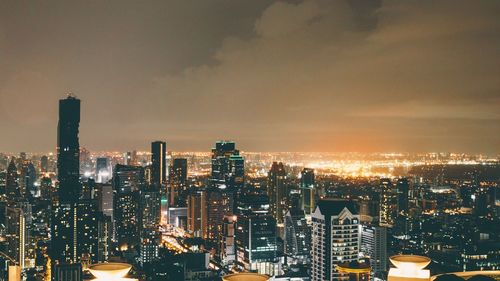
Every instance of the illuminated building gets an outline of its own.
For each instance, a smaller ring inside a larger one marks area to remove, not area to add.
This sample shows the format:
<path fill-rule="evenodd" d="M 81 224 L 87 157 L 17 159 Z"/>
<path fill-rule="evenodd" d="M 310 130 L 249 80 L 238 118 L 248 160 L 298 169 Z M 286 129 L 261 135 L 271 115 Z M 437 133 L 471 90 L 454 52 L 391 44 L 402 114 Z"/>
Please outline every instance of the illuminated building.
<path fill-rule="evenodd" d="M 361 235 L 361 239 L 360 250 L 365 258 L 369 258 L 372 271 L 373 275 L 378 278 L 385 275 L 387 271 L 387 230 L 385 227 L 373 226 L 361 225 L 360 228 Z"/>
<path fill-rule="evenodd" d="M 43 155 L 40 159 L 40 171 L 43 173 L 47 173 L 49 170 L 49 161 L 47 156 L 45 155 Z"/>
<path fill-rule="evenodd" d="M 77 204 L 77 249 L 77 261 L 80 261 L 84 255 L 89 256 L 92 263 L 97 262 L 98 258 L 98 242 L 99 238 L 98 233 L 97 202 L 93 199 L 87 199 L 83 200 L 79 200 Z"/>
<path fill-rule="evenodd" d="M 234 216 L 225 216 L 223 221 L 221 237 L 220 242 L 221 243 L 220 248 L 220 257 L 223 265 L 227 266 L 232 264 L 236 262 L 236 253 L 235 234 L 237 223 L 237 217 L 233 215 Z"/>
<path fill-rule="evenodd" d="M 187 227 L 187 231 L 191 236 L 196 237 L 205 237 L 206 226 L 207 220 L 207 210 L 206 205 L 205 192 L 197 190 L 191 193 L 188 197 Z"/>
<path fill-rule="evenodd" d="M 37 180 L 36 170 L 32 162 L 27 160 L 24 160 L 21 166 L 21 171 L 20 175 L 19 184 L 21 192 L 22 195 L 26 197 L 31 196 L 38 196 L 35 184 L 36 178 Z"/>
<path fill-rule="evenodd" d="M 166 171 L 167 167 L 166 160 L 166 142 L 160 141 L 156 141 L 151 143 L 151 152 L 152 154 L 151 159 L 152 165 L 151 163 L 152 171 L 152 184 L 158 186 L 159 186 L 166 182 Z"/>
<path fill-rule="evenodd" d="M 236 235 L 237 259 L 238 267 L 247 271 L 254 271 L 262 274 L 275 275 L 279 274 L 281 269 L 277 257 L 276 224 L 275 218 L 269 214 L 269 209 L 268 200 L 266 196 L 255 194 L 245 194 L 239 202 Z"/>
<path fill-rule="evenodd" d="M 380 195 L 380 212 L 379 214 L 380 226 L 393 227 L 395 223 L 398 212 L 398 195 L 397 191 L 394 187 L 390 179 L 381 179 L 380 190 L 381 188 Z"/>
<path fill-rule="evenodd" d="M 267 185 L 270 207 L 270 213 L 275 217 L 278 224 L 283 224 L 284 216 L 287 204 L 286 201 L 285 188 L 285 184 L 286 174 L 283 163 L 272 162 L 273 163 L 268 174 L 268 187 Z"/>
<path fill-rule="evenodd" d="M 336 265 L 357 260 L 359 252 L 359 216 L 356 205 L 353 201 L 341 200 L 320 200 L 317 205 L 312 217 L 312 256 L 311 281 L 336 280 L 344 280 L 345 276 L 337 271 Z"/>
<path fill-rule="evenodd" d="M 98 250 L 97 261 L 100 262 L 107 262 L 109 259 L 111 253 L 113 232 L 113 228 L 112 217 L 106 215 L 101 212 L 97 213 L 98 230 L 97 228 L 98 240 L 98 247 L 97 252 Z"/>
<path fill-rule="evenodd" d="M 17 168 L 14 161 L 14 158 L 12 158 L 9 164 L 7 169 L 6 182 L 6 195 L 10 198 L 19 198 L 21 195 L 17 170 Z"/>
<path fill-rule="evenodd" d="M 396 185 L 398 201 L 398 211 L 403 213 L 406 214 L 408 213 L 409 203 L 409 182 L 407 178 L 400 178 L 399 180 L 398 178 Z"/>
<path fill-rule="evenodd" d="M 113 186 L 110 184 L 98 184 L 96 187 L 97 192 L 97 196 L 99 211 L 106 215 L 110 217 L 113 217 L 113 199 L 114 195 L 113 190 Z"/>
<path fill-rule="evenodd" d="M 229 181 L 230 166 L 229 162 L 229 158 L 234 154 L 239 154 L 239 151 L 235 149 L 235 143 L 228 141 L 219 141 L 215 143 L 215 148 L 212 149 L 212 153 L 211 162 L 212 166 L 211 173 L 211 179 L 212 187 L 221 188 L 227 188 Z"/>
<path fill-rule="evenodd" d="M 310 254 L 311 250 L 311 242 L 310 231 L 305 215 L 304 211 L 296 208 L 292 208 L 286 213 L 285 218 L 285 233 L 284 237 L 285 245 L 285 253 L 288 259 L 298 263 L 306 263 L 309 259 Z"/>
<path fill-rule="evenodd" d="M 314 169 L 304 168 L 301 172 L 301 179 L 300 183 L 301 193 L 301 206 L 307 216 L 314 212 L 315 206 L 315 180 Z"/>
<path fill-rule="evenodd" d="M 155 228 L 152 227 L 148 228 L 143 228 L 141 231 L 141 240 L 139 245 L 140 261 L 141 265 L 144 266 L 144 264 L 150 263 L 156 260 L 159 256 L 159 247 L 161 239 L 161 233 Z"/>
<path fill-rule="evenodd" d="M 8 243 L 7 251 L 8 255 L 14 259 L 20 267 L 22 271 L 25 267 L 26 253 L 26 248 L 28 240 L 28 234 L 27 230 L 26 225 L 25 215 L 22 208 L 10 207 L 6 207 L 5 211 L 6 229 L 6 239 Z"/>
<path fill-rule="evenodd" d="M 218 244 L 222 229 L 222 225 L 224 217 L 232 214 L 232 210 L 229 209 L 232 204 L 228 201 L 233 197 L 227 195 L 226 190 L 222 190 L 217 188 L 209 188 L 205 191 L 205 195 L 206 219 L 206 230 L 203 231 L 205 240 L 206 239 L 217 244 Z"/>
<path fill-rule="evenodd" d="M 112 175 L 111 171 L 111 167 L 109 163 L 109 159 L 105 157 L 100 157 L 96 159 L 95 178 L 96 182 L 99 183 L 106 183 L 110 180 Z"/>
<path fill-rule="evenodd" d="M 160 202 L 161 196 L 159 190 L 153 187 L 149 188 L 150 189 L 140 191 L 140 202 L 139 206 L 140 210 L 140 224 L 142 228 L 154 227 L 158 226 L 160 222 L 161 213 L 160 206 Z"/>
<path fill-rule="evenodd" d="M 169 175 L 169 206 L 175 207 L 179 205 L 179 197 L 180 193 L 186 192 L 187 188 L 187 170 L 188 168 L 187 163 L 187 159 L 183 158 L 174 158 Z"/>
<path fill-rule="evenodd" d="M 116 165 L 113 174 L 113 187 L 115 191 L 113 199 L 113 211 L 115 227 L 116 231 L 115 236 L 119 245 L 123 245 L 126 244 L 130 246 L 137 245 L 139 242 L 139 226 L 140 220 L 139 205 L 140 195 L 139 191 L 145 185 L 144 172 L 144 168 L 136 166 Z"/>

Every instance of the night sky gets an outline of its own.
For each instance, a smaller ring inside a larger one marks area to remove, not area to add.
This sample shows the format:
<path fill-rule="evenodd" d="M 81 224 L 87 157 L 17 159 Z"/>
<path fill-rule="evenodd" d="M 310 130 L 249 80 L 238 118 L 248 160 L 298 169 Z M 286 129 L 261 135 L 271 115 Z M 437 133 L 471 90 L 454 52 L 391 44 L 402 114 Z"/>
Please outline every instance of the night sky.
<path fill-rule="evenodd" d="M 390 151 L 427 152 L 435 151 L 500 153 L 500 1 L 319 1 L 202 0 L 156 1 L 93 0 L 87 1 L 36 1 L 0 0 L 0 152 L 55 151 L 58 101 L 70 90 L 83 101 L 79 143 L 91 150 L 116 150 L 149 149 L 150 142 L 157 139 L 167 141 L 168 151 L 208 151 L 217 139 L 233 139 L 240 149 L 248 151 Z"/>

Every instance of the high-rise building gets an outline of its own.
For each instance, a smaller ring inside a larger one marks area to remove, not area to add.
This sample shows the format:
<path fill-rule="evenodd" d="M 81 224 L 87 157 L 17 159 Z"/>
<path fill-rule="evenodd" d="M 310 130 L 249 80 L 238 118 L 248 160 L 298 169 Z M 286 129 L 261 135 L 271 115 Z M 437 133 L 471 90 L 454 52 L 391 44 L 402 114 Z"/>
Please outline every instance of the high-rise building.
<path fill-rule="evenodd" d="M 404 214 L 408 214 L 409 202 L 409 182 L 407 178 L 400 178 L 399 180 L 398 178 L 396 185 L 398 201 L 398 210 L 399 212 L 403 212 Z"/>
<path fill-rule="evenodd" d="M 263 194 L 245 194 L 238 203 L 238 212 L 236 234 L 235 236 L 236 240 L 237 264 L 239 268 L 249 271 L 254 271 L 262 274 L 275 275 L 279 275 L 281 270 L 277 257 L 276 220 L 269 212 L 268 198 Z"/>
<path fill-rule="evenodd" d="M 285 232 L 284 239 L 285 245 L 284 249 L 288 259 L 295 263 L 307 263 L 310 257 L 311 247 L 311 242 L 310 231 L 305 215 L 304 211 L 296 208 L 292 208 L 286 213 L 285 218 Z"/>
<path fill-rule="evenodd" d="M 206 220 L 207 218 L 206 226 L 206 230 L 202 232 L 205 234 L 204 238 L 218 245 L 221 235 L 223 220 L 225 216 L 229 216 L 233 214 L 232 205 L 234 204 L 229 200 L 233 200 L 232 193 L 228 194 L 228 190 L 224 189 L 212 188 L 208 188 L 205 192 Z"/>
<path fill-rule="evenodd" d="M 59 189 L 59 201 L 62 203 L 73 203 L 79 198 L 80 188 L 79 175 L 79 153 L 80 151 L 78 133 L 79 133 L 80 111 L 80 100 L 72 96 L 68 96 L 67 98 L 59 101 L 59 120 L 58 127 L 57 160 Z"/>
<path fill-rule="evenodd" d="M 27 234 L 25 215 L 22 208 L 14 207 L 6 207 L 5 211 L 6 229 L 6 238 L 8 245 L 7 250 L 7 254 L 16 261 L 19 266 L 23 269 L 25 268 L 26 254 L 27 250 L 26 248 L 28 233 Z"/>
<path fill-rule="evenodd" d="M 98 235 L 98 254 L 97 258 L 98 262 L 107 262 L 111 254 L 113 231 L 112 217 L 104 214 L 102 212 L 98 212 L 97 217 L 98 227 L 97 231 Z"/>
<path fill-rule="evenodd" d="M 35 182 L 37 178 L 36 170 L 32 162 L 27 160 L 26 160 L 22 163 L 21 167 L 20 182 L 19 187 L 20 185 L 21 194 L 26 197 L 33 196 L 38 196 L 37 190 L 35 186 Z"/>
<path fill-rule="evenodd" d="M 160 141 L 156 141 L 151 143 L 151 149 L 152 157 L 151 155 L 152 169 L 152 184 L 158 186 L 159 186 L 166 182 L 166 171 L 167 167 L 166 158 L 166 142 Z"/>
<path fill-rule="evenodd" d="M 18 174 L 16 164 L 15 166 L 14 158 L 12 158 L 9 164 L 7 169 L 6 182 L 6 194 L 8 198 L 19 198 L 21 195 L 19 184 Z"/>
<path fill-rule="evenodd" d="M 98 259 L 98 244 L 99 240 L 98 231 L 98 219 L 97 200 L 93 199 L 84 199 L 78 201 L 77 206 L 77 246 L 76 250 L 77 254 L 77 261 L 81 261 L 85 257 L 89 257 L 92 263 L 97 263 Z"/>
<path fill-rule="evenodd" d="M 380 212 L 379 214 L 380 226 L 393 227 L 395 223 L 397 217 L 398 211 L 398 195 L 397 191 L 392 183 L 390 179 L 380 179 Z"/>
<path fill-rule="evenodd" d="M 283 163 L 279 162 L 273 162 L 268 175 L 268 184 L 267 188 L 268 192 L 270 208 L 270 213 L 275 217 L 278 224 L 282 224 L 284 220 L 284 216 L 286 211 L 287 202 L 286 201 L 286 188 L 285 184 L 286 176 L 286 172 Z"/>
<path fill-rule="evenodd" d="M 104 214 L 112 218 L 113 218 L 113 200 L 114 196 L 113 187 L 111 184 L 97 184 L 96 187 L 97 194 L 96 198 L 98 202 L 98 210 Z"/>
<path fill-rule="evenodd" d="M 359 251 L 359 216 L 356 205 L 353 201 L 341 200 L 320 200 L 317 205 L 312 217 L 312 258 L 311 281 L 336 280 L 342 280 L 344 274 L 337 272 L 336 265 L 357 260 Z"/>
<path fill-rule="evenodd" d="M 380 278 L 386 275 L 387 271 L 387 262 L 388 258 L 387 253 L 387 228 L 383 227 L 362 225 L 360 226 L 361 238 L 360 250 L 364 258 L 369 258 L 372 269 L 372 273 L 375 277 Z"/>
<path fill-rule="evenodd" d="M 53 261 L 58 262 L 67 262 L 71 263 L 77 261 L 77 204 L 81 191 L 81 185 L 79 179 L 79 155 L 80 151 L 78 134 L 79 130 L 80 114 L 80 100 L 72 96 L 66 98 L 59 101 L 59 115 L 57 145 L 57 158 L 58 178 L 59 184 L 58 191 L 58 195 L 53 202 L 52 222 L 51 231 L 51 246 L 52 250 L 51 255 Z"/>
<path fill-rule="evenodd" d="M 307 216 L 314 212 L 315 206 L 315 179 L 314 170 L 309 168 L 304 168 L 301 172 L 300 186 L 301 190 L 301 206 Z"/>
<path fill-rule="evenodd" d="M 239 154 L 239 150 L 236 150 L 234 141 L 217 141 L 212 151 L 212 160 L 211 183 L 213 187 L 224 189 L 228 187 L 232 187 L 231 184 L 240 184 L 243 179 L 242 171 L 244 163 L 243 158 Z"/>
<path fill-rule="evenodd" d="M 40 169 L 41 173 L 47 173 L 49 170 L 49 160 L 47 156 L 45 155 L 43 155 L 40 159 Z"/>
<path fill-rule="evenodd" d="M 205 192 L 200 190 L 191 192 L 188 197 L 188 203 L 187 226 L 187 230 L 188 234 L 194 237 L 205 237 L 205 232 L 207 228 L 206 223 L 207 225 L 207 210 L 206 205 Z"/>
<path fill-rule="evenodd" d="M 181 194 L 182 196 L 187 190 L 187 171 L 188 167 L 187 163 L 187 159 L 183 158 L 173 158 L 173 163 L 170 168 L 169 179 L 169 205 L 173 207 L 176 206 L 181 206 L 185 204 L 185 202 L 178 202 L 180 201 L 187 200 L 185 196 L 183 199 L 179 198 Z"/>
<path fill-rule="evenodd" d="M 161 233 L 155 228 L 145 228 L 141 230 L 141 240 L 139 246 L 140 258 L 140 262 L 143 267 L 146 263 L 151 263 L 156 260 L 159 256 L 159 247 L 161 240 Z"/>
<path fill-rule="evenodd" d="M 116 232 L 115 236 L 119 246 L 123 246 L 126 245 L 131 247 L 137 245 L 139 242 L 139 224 L 140 220 L 139 215 L 139 190 L 122 189 L 121 187 L 115 187 L 115 192 L 113 205 L 114 209 L 113 211 L 115 227 Z"/>
<path fill-rule="evenodd" d="M 109 159 L 106 157 L 99 157 L 96 159 L 95 178 L 96 182 L 99 183 L 104 183 L 108 182 L 111 178 L 112 175 L 111 170 L 111 166 L 109 163 Z"/>
<path fill-rule="evenodd" d="M 54 265 L 54 269 L 52 272 L 52 276 L 54 281 L 82 281 L 83 279 L 82 265 L 79 263 L 75 263 L 73 264 L 58 264 Z"/>
<path fill-rule="evenodd" d="M 139 214 L 140 212 L 140 228 L 154 228 L 158 226 L 160 222 L 161 214 L 161 196 L 160 192 L 158 188 L 153 187 L 150 189 L 140 191 L 140 201 L 139 205 L 140 209 Z"/>
<path fill-rule="evenodd" d="M 223 265 L 228 266 L 233 265 L 236 261 L 236 253 L 235 234 L 237 223 L 237 216 L 233 215 L 234 216 L 225 216 L 223 221 L 221 237 L 220 242 L 221 243 L 220 247 L 220 258 Z"/>

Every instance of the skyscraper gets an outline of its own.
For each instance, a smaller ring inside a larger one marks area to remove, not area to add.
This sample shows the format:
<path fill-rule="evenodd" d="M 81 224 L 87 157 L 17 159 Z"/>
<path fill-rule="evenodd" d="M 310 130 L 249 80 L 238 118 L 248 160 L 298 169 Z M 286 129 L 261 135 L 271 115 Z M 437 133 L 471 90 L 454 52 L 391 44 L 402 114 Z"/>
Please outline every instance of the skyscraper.
<path fill-rule="evenodd" d="M 57 160 L 59 189 L 59 201 L 62 203 L 74 203 L 79 197 L 80 188 L 79 175 L 79 137 L 78 139 L 80 116 L 80 100 L 70 95 L 65 99 L 59 100 L 59 120 L 58 127 L 57 150 L 58 159 Z"/>
<path fill-rule="evenodd" d="M 359 247 L 359 216 L 357 207 L 353 201 L 341 200 L 320 200 L 312 216 L 312 258 L 311 281 L 336 280 L 342 280 L 342 273 L 337 272 L 336 265 L 342 263 L 355 261 L 358 259 Z"/>
<path fill-rule="evenodd" d="M 243 183 L 244 162 L 243 158 L 239 155 L 239 151 L 235 147 L 235 143 L 230 141 L 218 141 L 212 151 L 212 160 L 211 183 L 213 187 L 224 189 L 228 187 L 233 188 L 241 187 L 242 181 Z"/>
<path fill-rule="evenodd" d="M 301 206 L 307 216 L 314 212 L 315 206 L 315 179 L 314 170 L 309 168 L 304 168 L 301 172 L 301 182 L 300 186 L 302 195 L 301 198 Z"/>
<path fill-rule="evenodd" d="M 71 263 L 77 261 L 77 212 L 77 202 L 79 198 L 81 187 L 79 180 L 79 141 L 78 137 L 80 117 L 80 100 L 72 96 L 66 98 L 59 101 L 59 115 L 57 145 L 57 157 L 58 179 L 59 183 L 58 192 L 58 197 L 53 202 L 52 211 L 51 242 L 51 258 L 56 262 L 67 262 Z"/>
<path fill-rule="evenodd" d="M 283 223 L 287 205 L 285 191 L 285 184 L 286 174 L 283 163 L 279 162 L 273 162 L 273 163 L 268 174 L 268 192 L 270 207 L 270 213 L 275 217 L 278 224 L 282 224 Z"/>
<path fill-rule="evenodd" d="M 292 208 L 286 213 L 285 218 L 285 233 L 284 237 L 285 245 L 284 249 L 287 256 L 292 262 L 302 263 L 306 263 L 309 258 L 311 250 L 311 243 L 310 230 L 303 210 Z"/>
<path fill-rule="evenodd" d="M 380 212 L 379 216 L 380 222 L 380 226 L 393 227 L 395 223 L 398 211 L 398 196 L 397 191 L 392 183 L 390 179 L 381 179 L 380 188 Z"/>
<path fill-rule="evenodd" d="M 109 163 L 109 161 L 107 157 L 99 157 L 96 159 L 95 178 L 96 182 L 99 183 L 104 183 L 108 182 L 112 175 L 111 172 L 111 167 Z"/>
<path fill-rule="evenodd" d="M 167 167 L 166 162 L 166 142 L 160 141 L 156 141 L 151 143 L 151 149 L 152 157 L 151 155 L 152 165 L 152 184 L 158 186 L 166 182 L 166 171 Z"/>
<path fill-rule="evenodd" d="M 207 221 L 206 217 L 207 211 L 206 205 L 205 192 L 200 190 L 197 190 L 188 195 L 188 201 L 187 229 L 188 234 L 194 237 L 205 237 L 206 225 Z"/>
<path fill-rule="evenodd" d="M 384 276 L 387 270 L 387 262 L 388 258 L 387 253 L 387 230 L 385 227 L 373 226 L 369 226 L 364 225 L 360 226 L 361 236 L 361 241 L 360 250 L 363 254 L 363 256 L 370 259 L 370 264 L 372 268 L 372 274 L 377 277 Z"/>
<path fill-rule="evenodd" d="M 179 199 L 180 200 L 179 196 L 186 192 L 187 188 L 187 183 L 186 185 L 187 177 L 187 159 L 183 158 L 174 158 L 171 167 L 169 175 L 169 205 L 173 207 L 173 206 L 184 205 L 184 202 L 180 204 Z M 182 196 L 185 197 L 181 200 L 186 200 L 186 196 Z"/>
<path fill-rule="evenodd" d="M 21 196 L 21 191 L 20 193 L 18 174 L 16 166 L 14 160 L 14 158 L 12 158 L 9 164 L 7 169 L 6 182 L 6 195 L 10 198 L 17 198 Z"/>
<path fill-rule="evenodd" d="M 403 212 L 406 214 L 408 213 L 409 197 L 409 182 L 407 178 L 400 178 L 399 180 L 398 178 L 396 185 L 398 200 L 398 210 L 399 212 Z"/>

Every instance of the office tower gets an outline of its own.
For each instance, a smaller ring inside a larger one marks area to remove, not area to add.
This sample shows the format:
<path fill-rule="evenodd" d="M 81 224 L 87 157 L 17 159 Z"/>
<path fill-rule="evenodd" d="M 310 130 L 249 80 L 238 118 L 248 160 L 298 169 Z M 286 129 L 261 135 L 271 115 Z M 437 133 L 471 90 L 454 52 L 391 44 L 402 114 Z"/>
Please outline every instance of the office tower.
<path fill-rule="evenodd" d="M 212 150 L 212 155 L 211 164 L 212 162 L 211 179 L 212 187 L 220 188 L 224 189 L 228 187 L 229 183 L 230 175 L 231 171 L 230 162 L 230 157 L 233 155 L 239 155 L 239 151 L 235 149 L 235 143 L 230 141 L 218 141 L 215 146 Z M 236 170 L 236 163 L 233 163 Z"/>
<path fill-rule="evenodd" d="M 109 159 L 105 157 L 100 157 L 96 159 L 95 178 L 96 182 L 99 183 L 104 183 L 108 182 L 111 178 L 112 174 L 110 170 L 111 170 L 111 167 L 109 163 Z"/>
<path fill-rule="evenodd" d="M 380 190 L 380 212 L 379 214 L 380 226 L 393 227 L 395 223 L 398 211 L 398 196 L 397 191 L 394 187 L 390 179 L 381 179 Z"/>
<path fill-rule="evenodd" d="M 139 191 L 135 190 L 126 190 L 122 191 L 119 187 L 115 189 L 116 193 L 114 197 L 113 208 L 114 220 L 116 232 L 115 237 L 120 247 L 126 245 L 129 247 L 136 246 L 139 242 Z"/>
<path fill-rule="evenodd" d="M 277 260 L 276 223 L 275 219 L 269 212 L 268 198 L 264 195 L 260 194 L 245 194 L 238 203 L 238 213 L 236 233 L 237 262 L 239 268 L 249 271 L 255 271 L 262 274 L 275 275 L 280 274 L 280 265 Z"/>
<path fill-rule="evenodd" d="M 160 203 L 161 197 L 160 190 L 154 187 L 147 190 L 140 190 L 140 201 L 139 205 L 140 211 L 139 210 L 140 216 L 140 228 L 154 228 L 158 226 L 160 222 L 161 214 L 161 201 Z"/>
<path fill-rule="evenodd" d="M 403 212 L 404 214 L 408 214 L 409 202 L 409 182 L 407 178 L 400 178 L 399 180 L 398 178 L 396 185 L 398 201 L 398 212 Z"/>
<path fill-rule="evenodd" d="M 19 198 L 21 195 L 19 184 L 17 168 L 14 161 L 14 158 L 12 158 L 7 169 L 6 182 L 6 194 L 8 198 Z"/>
<path fill-rule="evenodd" d="M 244 185 L 244 159 L 239 153 L 239 151 L 235 151 L 229 158 L 229 166 L 228 183 L 228 187 L 237 191 L 241 191 L 243 189 Z"/>
<path fill-rule="evenodd" d="M 98 241 L 98 250 L 97 261 L 102 263 L 108 261 L 111 254 L 113 231 L 112 217 L 104 214 L 102 212 L 98 212 L 97 215 L 98 229 L 97 227 Z"/>
<path fill-rule="evenodd" d="M 285 218 L 285 232 L 284 239 L 285 245 L 284 249 L 288 259 L 293 263 L 306 263 L 309 259 L 310 254 L 311 250 L 311 242 L 310 231 L 305 215 L 304 211 L 296 208 L 292 208 L 286 213 Z"/>
<path fill-rule="evenodd" d="M 222 224 L 224 216 L 232 214 L 232 212 L 228 209 L 229 205 L 227 201 L 229 197 L 224 196 L 224 191 L 216 188 L 210 188 L 205 191 L 205 198 L 206 202 L 205 205 L 207 210 L 206 215 L 207 221 L 206 225 L 207 229 L 204 232 L 205 236 L 203 237 L 208 240 L 217 244 L 222 230 Z"/>
<path fill-rule="evenodd" d="M 166 142 L 156 141 L 151 143 L 151 151 L 152 155 L 151 158 L 152 166 L 151 164 L 152 170 L 152 184 L 158 186 L 166 182 L 166 170 L 167 166 L 166 159 Z"/>
<path fill-rule="evenodd" d="M 315 179 L 314 170 L 309 168 L 304 168 L 301 172 L 300 186 L 302 195 L 301 198 L 301 206 L 307 216 L 314 212 L 315 206 Z"/>
<path fill-rule="evenodd" d="M 53 187 L 52 180 L 48 177 L 42 177 L 40 180 L 40 195 L 42 199 L 47 200 L 51 200 L 55 192 L 54 185 Z"/>
<path fill-rule="evenodd" d="M 187 159 L 183 158 L 174 158 L 169 175 L 169 206 L 181 206 L 185 204 L 185 202 L 180 203 L 179 201 L 182 201 L 186 199 L 185 197 L 182 199 L 179 198 L 180 194 L 185 193 L 187 189 Z"/>
<path fill-rule="evenodd" d="M 77 206 L 77 237 L 76 242 L 77 261 L 82 261 L 85 257 L 89 257 L 92 263 L 96 263 L 98 260 L 98 223 L 97 216 L 98 212 L 97 207 L 97 200 L 93 199 L 83 199 L 78 201 Z"/>
<path fill-rule="evenodd" d="M 97 184 L 96 187 L 96 197 L 98 205 L 98 210 L 104 214 L 112 218 L 113 218 L 113 200 L 114 196 L 113 187 L 111 184 Z"/>
<path fill-rule="evenodd" d="M 45 155 L 43 155 L 40 159 L 40 169 L 41 173 L 47 173 L 49 170 L 49 161 L 47 156 Z"/>
<path fill-rule="evenodd" d="M 72 96 L 68 96 L 67 98 L 59 101 L 59 120 L 58 127 L 57 160 L 59 189 L 59 201 L 62 203 L 74 203 L 79 197 L 80 192 L 79 171 L 79 154 L 80 150 L 78 137 L 80 117 L 80 100 Z"/>
<path fill-rule="evenodd" d="M 37 190 L 35 186 L 35 182 L 37 178 L 36 171 L 35 167 L 31 161 L 25 160 L 22 165 L 21 168 L 21 173 L 20 182 L 19 187 L 20 185 L 21 194 L 24 196 L 33 196 L 38 195 Z"/>
<path fill-rule="evenodd" d="M 279 162 L 273 162 L 273 163 L 268 174 L 268 184 L 267 188 L 268 192 L 270 208 L 270 213 L 276 220 L 278 224 L 282 224 L 283 222 L 287 204 L 286 202 L 285 187 L 286 174 L 283 163 Z"/>
<path fill-rule="evenodd" d="M 360 250 L 365 258 L 369 258 L 371 267 L 372 267 L 372 272 L 374 276 L 379 278 L 385 275 L 387 271 L 387 262 L 388 258 L 387 253 L 387 228 L 383 227 L 362 225 L 360 226 L 361 238 Z"/>
<path fill-rule="evenodd" d="M 58 192 L 58 196 L 53 202 L 52 208 L 51 245 L 51 257 L 54 262 L 77 262 L 77 204 L 81 191 L 81 186 L 79 180 L 79 156 L 80 150 L 78 137 L 80 117 L 80 100 L 72 96 L 66 98 L 59 101 L 59 115 L 57 145 L 57 157 L 58 179 L 59 183 Z"/>
<path fill-rule="evenodd" d="M 113 185 L 115 189 L 121 192 L 125 192 L 136 191 L 140 190 L 145 184 L 145 175 L 144 168 L 136 166 L 130 166 L 117 164 L 113 172 Z"/>
<path fill-rule="evenodd" d="M 141 240 L 139 245 L 140 258 L 140 262 L 143 267 L 146 263 L 151 263 L 156 260 L 159 256 L 159 247 L 161 240 L 161 233 L 157 229 L 153 228 L 144 228 L 141 232 Z"/>
<path fill-rule="evenodd" d="M 94 179 L 90 178 L 88 178 L 84 183 L 83 181 L 82 188 L 80 198 L 81 199 L 92 199 L 96 197 L 96 184 Z"/>
<path fill-rule="evenodd" d="M 336 269 L 336 265 L 342 263 L 355 261 L 358 259 L 359 245 L 359 217 L 357 207 L 353 201 L 341 200 L 320 200 L 317 204 L 316 208 L 312 216 L 312 256 L 311 281 L 336 280 L 341 280 L 343 276 Z"/>
<path fill-rule="evenodd" d="M 205 232 L 207 228 L 206 223 L 207 225 L 207 210 L 206 205 L 205 192 L 197 190 L 192 192 L 188 197 L 188 201 L 187 228 L 187 233 L 193 237 L 205 237 Z"/>
<path fill-rule="evenodd" d="M 126 153 L 125 158 L 125 165 L 129 165 L 134 166 L 140 165 L 139 164 L 137 160 L 137 150 L 136 152 L 135 150 L 130 152 L 130 151 Z"/>
<path fill-rule="evenodd" d="M 231 265 L 236 262 L 236 250 L 235 237 L 235 233 L 237 222 L 237 218 L 234 214 L 233 216 L 225 216 L 223 220 L 222 230 L 221 237 L 220 242 L 221 240 L 220 249 L 220 258 L 223 265 L 227 266 Z"/>
<path fill-rule="evenodd" d="M 27 237 L 28 235 L 26 227 L 25 215 L 22 208 L 14 207 L 9 207 L 7 206 L 5 210 L 6 230 L 6 238 L 8 245 L 7 250 L 7 254 L 16 261 L 19 266 L 20 266 L 21 270 L 25 268 L 26 252 L 27 252 L 26 245 L 28 241 Z"/>

